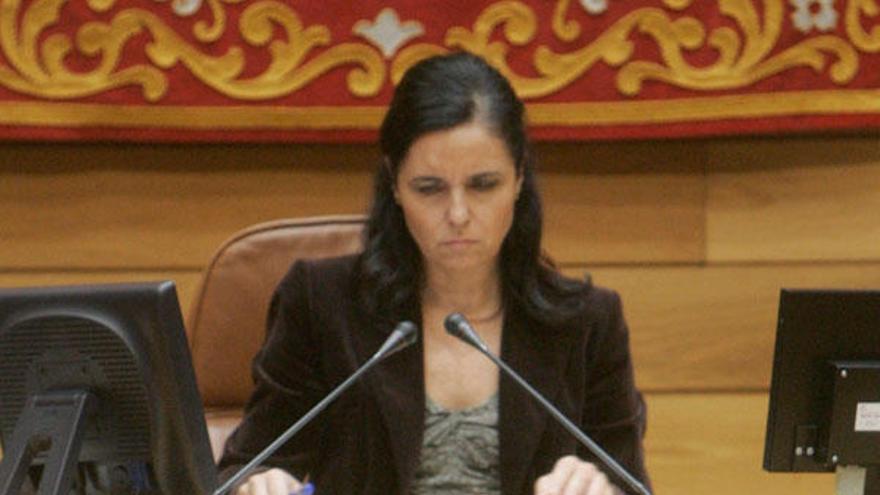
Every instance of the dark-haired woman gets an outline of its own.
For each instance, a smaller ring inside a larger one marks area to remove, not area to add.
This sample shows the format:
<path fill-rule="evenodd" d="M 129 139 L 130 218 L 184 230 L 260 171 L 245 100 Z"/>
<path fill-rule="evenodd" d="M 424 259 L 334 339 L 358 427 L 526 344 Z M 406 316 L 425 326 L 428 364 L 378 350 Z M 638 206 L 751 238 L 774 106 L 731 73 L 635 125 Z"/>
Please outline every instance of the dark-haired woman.
<path fill-rule="evenodd" d="M 502 75 L 476 56 L 460 53 L 428 59 L 411 68 L 398 86 L 380 132 L 384 159 L 376 175 L 373 205 L 365 235 L 365 250 L 357 256 L 296 263 L 279 285 L 271 305 L 267 340 L 253 363 L 257 386 L 240 427 L 227 444 L 221 466 L 231 471 L 257 453 L 367 359 L 400 320 L 412 320 L 420 326 L 419 344 L 382 363 L 272 457 L 271 464 L 236 489 L 239 495 L 287 494 L 298 489 L 307 476 L 322 494 L 559 494 L 604 495 L 619 493 L 618 480 L 610 479 L 589 453 L 485 357 L 445 332 L 442 320 L 452 312 L 464 313 L 487 344 L 642 481 L 648 482 L 643 462 L 644 403 L 634 384 L 626 327 L 616 293 L 561 276 L 541 253 L 541 209 L 527 143 L 523 105 Z"/>

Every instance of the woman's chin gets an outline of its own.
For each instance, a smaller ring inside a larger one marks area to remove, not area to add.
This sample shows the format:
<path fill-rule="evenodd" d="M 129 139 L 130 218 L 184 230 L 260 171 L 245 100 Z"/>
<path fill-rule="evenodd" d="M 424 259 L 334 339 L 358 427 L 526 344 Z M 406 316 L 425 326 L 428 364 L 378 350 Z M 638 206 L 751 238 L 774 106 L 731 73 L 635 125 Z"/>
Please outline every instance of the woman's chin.
<path fill-rule="evenodd" d="M 493 265 L 493 261 L 485 256 L 477 253 L 458 252 L 456 253 L 448 253 L 438 259 L 432 264 L 437 268 L 447 272 L 454 273 L 461 272 L 467 274 L 473 274 L 482 270 L 489 270 Z"/>

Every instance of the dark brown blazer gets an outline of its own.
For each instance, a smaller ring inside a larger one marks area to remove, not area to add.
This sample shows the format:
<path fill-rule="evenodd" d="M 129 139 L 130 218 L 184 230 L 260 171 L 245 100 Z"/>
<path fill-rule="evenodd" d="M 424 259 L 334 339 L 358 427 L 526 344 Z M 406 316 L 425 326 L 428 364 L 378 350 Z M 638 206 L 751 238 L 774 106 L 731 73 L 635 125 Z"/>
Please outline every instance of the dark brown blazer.
<path fill-rule="evenodd" d="M 250 400 L 242 423 L 227 444 L 220 466 L 226 476 L 254 456 L 360 366 L 378 349 L 393 327 L 393 322 L 380 323 L 365 316 L 353 302 L 353 270 L 357 257 L 347 257 L 295 263 L 276 290 L 270 307 L 266 342 L 252 363 L 256 389 Z M 502 358 L 643 482 L 647 483 L 642 444 L 646 418 L 644 403 L 634 384 L 626 327 L 618 295 L 610 290 L 593 287 L 585 292 L 586 310 L 577 320 L 559 328 L 542 328 L 516 308 L 506 308 L 501 349 Z M 425 397 L 421 342 L 382 361 L 271 458 L 271 465 L 283 467 L 301 479 L 307 473 L 321 494 L 407 494 L 418 465 L 423 433 Z M 499 439 L 502 489 L 504 494 L 531 494 L 536 478 L 550 471 L 558 457 L 575 453 L 586 460 L 594 459 L 525 392 L 503 375 L 500 381 Z M 421 323 L 419 303 L 404 318 Z"/>

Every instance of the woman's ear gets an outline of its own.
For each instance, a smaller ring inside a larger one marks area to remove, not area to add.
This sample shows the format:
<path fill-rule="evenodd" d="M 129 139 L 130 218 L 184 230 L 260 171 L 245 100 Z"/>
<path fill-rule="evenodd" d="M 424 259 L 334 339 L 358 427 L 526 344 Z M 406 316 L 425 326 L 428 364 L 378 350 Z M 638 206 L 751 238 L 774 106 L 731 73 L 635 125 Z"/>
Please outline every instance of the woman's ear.
<path fill-rule="evenodd" d="M 516 198 L 518 199 L 520 195 L 523 183 L 524 178 L 524 174 L 520 174 L 517 178 L 516 187 Z"/>

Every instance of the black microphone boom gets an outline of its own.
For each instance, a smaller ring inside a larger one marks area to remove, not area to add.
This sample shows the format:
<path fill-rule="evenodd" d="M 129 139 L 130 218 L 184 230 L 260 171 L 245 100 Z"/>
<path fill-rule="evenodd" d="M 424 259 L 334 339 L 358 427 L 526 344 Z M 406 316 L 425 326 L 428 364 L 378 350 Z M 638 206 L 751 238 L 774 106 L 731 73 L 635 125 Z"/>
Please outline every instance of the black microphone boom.
<path fill-rule="evenodd" d="M 409 321 L 404 321 L 399 323 L 391 334 L 374 355 L 348 378 L 339 385 L 261 452 L 217 489 L 213 493 L 213 495 L 222 495 L 256 468 L 294 435 L 304 427 L 362 375 L 380 361 L 416 342 L 418 337 L 416 325 Z"/>
<path fill-rule="evenodd" d="M 612 471 L 638 493 L 642 495 L 651 495 L 650 491 L 593 440 L 583 432 L 570 420 L 504 362 L 490 351 L 487 345 L 483 342 L 463 315 L 459 313 L 452 313 L 445 318 L 444 325 L 448 333 L 464 341 L 477 349 L 491 360 L 505 373 L 537 400 L 558 422 L 595 455 Z"/>

